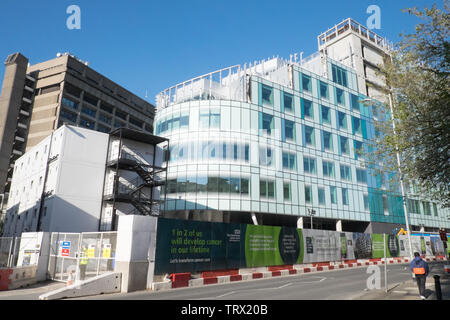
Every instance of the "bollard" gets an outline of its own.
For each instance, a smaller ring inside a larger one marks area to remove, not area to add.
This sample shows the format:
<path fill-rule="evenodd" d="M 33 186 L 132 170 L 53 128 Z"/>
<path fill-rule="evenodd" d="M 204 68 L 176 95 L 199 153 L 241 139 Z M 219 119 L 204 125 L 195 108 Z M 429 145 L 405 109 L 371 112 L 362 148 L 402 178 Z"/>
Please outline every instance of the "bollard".
<path fill-rule="evenodd" d="M 435 285 L 436 299 L 438 300 L 442 300 L 442 295 L 440 283 L 440 276 L 438 275 L 434 275 Z"/>

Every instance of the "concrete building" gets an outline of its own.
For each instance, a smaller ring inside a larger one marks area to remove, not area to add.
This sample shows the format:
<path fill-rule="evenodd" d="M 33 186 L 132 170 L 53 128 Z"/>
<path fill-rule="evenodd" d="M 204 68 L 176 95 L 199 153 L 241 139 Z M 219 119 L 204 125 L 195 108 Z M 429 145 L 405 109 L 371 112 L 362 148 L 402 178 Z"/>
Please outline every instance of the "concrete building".
<path fill-rule="evenodd" d="M 164 170 L 162 166 L 162 148 L 156 145 L 166 140 L 141 131 L 125 128 L 118 128 L 109 134 L 69 125 L 63 125 L 16 160 L 7 209 L 3 236 L 19 236 L 23 232 L 37 231 L 54 232 L 84 232 L 104 230 L 114 230 L 115 215 L 129 214 L 133 205 L 137 209 L 131 214 L 147 215 L 159 215 L 159 189 L 165 181 Z M 140 174 L 150 176 L 148 183 L 140 183 L 137 179 Z M 158 175 L 154 174 L 154 163 L 158 163 Z M 125 200 L 118 197 L 124 194 L 129 197 Z M 111 168 L 115 163 L 118 167 Z M 142 213 L 142 207 L 147 210 Z M 151 194 L 151 201 L 147 199 Z"/>
<path fill-rule="evenodd" d="M 153 133 L 154 106 L 94 70 L 85 62 L 68 53 L 58 54 L 56 58 L 32 65 L 28 65 L 28 59 L 19 53 L 9 55 L 5 62 L 6 68 L 0 100 L 0 194 L 8 194 L 14 163 L 23 153 L 39 143 L 54 131 L 65 123 L 74 125 L 106 133 L 118 127 L 126 127 Z"/>
<path fill-rule="evenodd" d="M 319 37 L 319 51 L 307 58 L 285 60 L 278 57 L 243 65 L 226 68 L 183 82 L 165 90 L 157 96 L 157 113 L 155 119 L 155 134 L 170 138 L 167 195 L 164 211 L 167 217 L 208 221 L 284 225 L 310 228 L 312 220 L 314 228 L 344 231 L 376 233 L 391 233 L 396 228 L 406 224 L 399 187 L 388 184 L 390 173 L 377 174 L 373 169 L 364 167 L 360 149 L 366 150 L 376 135 L 373 106 L 361 103 L 371 95 L 373 99 L 381 100 L 368 84 L 380 81 L 368 68 L 378 64 L 388 52 L 388 47 L 380 36 L 367 31 L 367 40 L 361 26 L 348 19 L 327 33 Z M 413 230 L 425 229 L 429 231 L 450 227 L 449 211 L 410 191 L 407 196 L 409 222 Z M 360 71 L 367 70 L 364 77 Z"/>
<path fill-rule="evenodd" d="M 389 56 L 389 51 L 394 48 L 392 42 L 380 36 L 354 20 L 350 18 L 348 18 L 318 36 L 318 48 L 319 52 L 334 60 L 344 64 L 350 67 L 356 72 L 359 91 L 364 94 L 375 99 L 382 100 L 383 94 L 379 91 L 379 87 L 384 85 L 383 79 L 377 74 L 379 66 L 383 64 L 383 59 Z"/>

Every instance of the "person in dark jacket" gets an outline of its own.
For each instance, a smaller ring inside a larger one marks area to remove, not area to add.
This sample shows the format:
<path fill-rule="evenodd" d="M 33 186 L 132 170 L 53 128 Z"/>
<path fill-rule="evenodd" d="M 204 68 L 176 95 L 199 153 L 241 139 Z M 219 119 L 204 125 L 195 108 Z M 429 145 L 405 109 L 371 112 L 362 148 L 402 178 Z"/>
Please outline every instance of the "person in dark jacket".
<path fill-rule="evenodd" d="M 410 265 L 410 269 L 413 273 L 416 279 L 421 299 L 426 299 L 425 295 L 424 297 L 425 292 L 425 288 L 426 278 L 428 276 L 429 272 L 429 267 L 427 263 L 423 260 L 421 259 L 420 254 L 421 253 L 415 252 L 414 254 L 415 258 L 413 260 Z"/>

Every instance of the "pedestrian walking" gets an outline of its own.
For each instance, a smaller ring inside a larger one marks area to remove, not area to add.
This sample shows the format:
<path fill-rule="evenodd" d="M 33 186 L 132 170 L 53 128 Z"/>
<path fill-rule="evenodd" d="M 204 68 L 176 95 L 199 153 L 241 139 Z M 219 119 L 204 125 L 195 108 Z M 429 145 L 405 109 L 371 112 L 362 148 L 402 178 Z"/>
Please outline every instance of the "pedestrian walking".
<path fill-rule="evenodd" d="M 414 258 L 410 265 L 410 269 L 413 273 L 418 285 L 419 293 L 422 300 L 426 299 L 425 294 L 425 289 L 426 277 L 428 276 L 429 272 L 429 267 L 427 263 L 420 257 L 420 253 L 415 251 L 414 255 L 415 258 Z"/>

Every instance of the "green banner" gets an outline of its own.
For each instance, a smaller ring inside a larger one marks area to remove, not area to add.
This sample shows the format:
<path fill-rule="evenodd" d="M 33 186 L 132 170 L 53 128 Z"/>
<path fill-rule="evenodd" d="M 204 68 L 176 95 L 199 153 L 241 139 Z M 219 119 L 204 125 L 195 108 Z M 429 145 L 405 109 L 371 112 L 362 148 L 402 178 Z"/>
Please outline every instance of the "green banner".
<path fill-rule="evenodd" d="M 399 239 L 394 235 L 386 235 L 385 242 L 382 234 L 348 233 L 324 230 L 305 230 L 289 227 L 249 225 L 205 222 L 159 218 L 158 223 L 155 260 L 155 274 L 190 272 L 198 272 L 211 270 L 234 269 L 249 267 L 255 267 L 298 264 L 327 261 L 337 261 L 343 259 L 356 259 L 383 258 L 385 245 L 387 257 L 396 257 L 400 254 Z"/>

